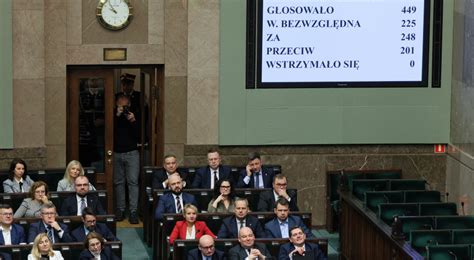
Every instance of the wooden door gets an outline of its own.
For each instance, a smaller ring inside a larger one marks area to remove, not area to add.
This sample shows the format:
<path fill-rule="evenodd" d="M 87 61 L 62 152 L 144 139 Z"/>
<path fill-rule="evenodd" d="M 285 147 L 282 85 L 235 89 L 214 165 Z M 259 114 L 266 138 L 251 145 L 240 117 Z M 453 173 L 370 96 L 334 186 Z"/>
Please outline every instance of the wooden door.
<path fill-rule="evenodd" d="M 107 190 L 108 213 L 113 213 L 113 138 L 114 134 L 113 130 L 114 90 L 114 70 L 109 68 L 75 68 L 68 70 L 67 140 L 67 156 L 68 160 L 79 160 L 84 167 L 95 167 L 97 172 L 96 188 Z"/>

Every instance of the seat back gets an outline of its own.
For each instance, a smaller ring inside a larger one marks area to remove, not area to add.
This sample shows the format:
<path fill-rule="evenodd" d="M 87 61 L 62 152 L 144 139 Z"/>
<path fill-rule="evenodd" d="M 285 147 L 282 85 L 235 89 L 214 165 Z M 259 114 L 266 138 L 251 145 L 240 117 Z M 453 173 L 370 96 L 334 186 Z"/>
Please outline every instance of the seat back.
<path fill-rule="evenodd" d="M 407 235 L 407 237 L 411 230 L 430 230 L 434 229 L 434 217 L 428 216 L 400 216 L 399 218 L 402 224 L 402 229 L 403 233 Z"/>
<path fill-rule="evenodd" d="M 474 244 L 474 229 L 465 229 L 463 230 L 452 230 L 453 236 L 453 243 L 456 244 Z"/>
<path fill-rule="evenodd" d="M 441 195 L 439 191 L 429 190 L 419 190 L 415 191 L 405 191 L 405 202 L 412 203 L 416 203 L 416 202 L 420 203 L 429 202 L 441 202 Z"/>
<path fill-rule="evenodd" d="M 362 201 L 364 201 L 365 196 L 365 192 L 370 191 L 381 191 L 388 190 L 388 180 L 367 180 L 363 179 L 365 180 L 353 180 L 352 187 L 352 194 Z"/>
<path fill-rule="evenodd" d="M 431 216 L 429 215 L 436 216 L 446 216 L 457 215 L 457 205 L 454 203 L 420 203 L 420 215 L 423 216 Z"/>
<path fill-rule="evenodd" d="M 379 204 L 378 215 L 379 218 L 383 221 L 389 225 L 391 225 L 395 216 L 419 216 L 419 205 L 415 203 L 381 203 L 383 204 Z"/>
<path fill-rule="evenodd" d="M 445 260 L 460 259 L 458 260 L 465 259 L 471 259 L 470 249 L 470 245 L 436 245 L 432 246 L 428 246 L 427 249 L 427 259 L 430 260 Z"/>
<path fill-rule="evenodd" d="M 377 211 L 378 207 L 379 204 L 384 203 L 402 203 L 404 199 L 404 197 L 403 192 L 399 191 L 367 191 L 365 194 L 365 203 L 366 207 L 373 211 Z"/>
<path fill-rule="evenodd" d="M 390 190 L 425 190 L 426 182 L 425 180 L 413 179 L 402 179 L 398 180 L 391 180 L 390 183 Z"/>
<path fill-rule="evenodd" d="M 452 234 L 450 230 L 414 230 L 410 232 L 410 243 L 413 248 L 418 251 L 421 255 L 426 256 L 426 247 L 432 245 L 448 244 L 452 244 Z"/>
<path fill-rule="evenodd" d="M 440 216 L 435 218 L 435 223 L 436 229 L 474 229 L 474 216 Z"/>

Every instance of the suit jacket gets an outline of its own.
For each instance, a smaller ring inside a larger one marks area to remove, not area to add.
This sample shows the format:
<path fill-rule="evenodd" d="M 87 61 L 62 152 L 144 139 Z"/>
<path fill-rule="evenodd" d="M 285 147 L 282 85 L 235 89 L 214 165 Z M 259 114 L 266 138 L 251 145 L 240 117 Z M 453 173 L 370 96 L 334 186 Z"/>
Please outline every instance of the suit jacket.
<path fill-rule="evenodd" d="M 272 188 L 272 184 L 274 176 L 274 172 L 272 168 L 269 168 L 262 166 L 261 170 L 262 170 L 263 181 L 264 183 L 264 188 Z M 255 184 L 254 183 L 254 174 L 250 175 L 250 180 L 248 184 L 245 184 L 243 180 L 247 176 L 246 169 L 241 170 L 241 171 L 239 175 L 239 179 L 237 184 L 237 188 L 254 188 Z"/>
<path fill-rule="evenodd" d="M 62 257 L 61 251 L 59 251 L 53 250 L 54 254 L 54 255 L 49 257 L 49 260 L 64 260 L 63 255 Z M 36 260 L 36 258 L 31 254 L 29 254 L 27 259 L 30 260 Z"/>
<path fill-rule="evenodd" d="M 282 238 L 282 236 L 278 219 L 275 216 L 275 218 L 266 223 L 265 226 L 266 237 L 269 238 Z M 306 235 L 306 237 L 311 238 L 315 236 L 312 233 L 306 226 L 303 222 L 301 218 L 298 216 L 289 215 L 287 221 L 288 219 L 288 229 L 289 231 L 292 227 L 297 226 L 302 227 L 304 232 Z"/>
<path fill-rule="evenodd" d="M 257 208 L 257 211 L 266 212 L 273 211 L 275 202 L 275 198 L 274 194 L 273 189 L 270 191 L 265 191 L 261 193 L 260 192 L 259 200 Z M 289 207 L 290 211 L 294 211 L 295 212 L 299 211 L 297 204 L 296 196 L 296 192 L 293 190 L 287 190 L 287 193 L 290 198 Z"/>
<path fill-rule="evenodd" d="M 155 211 L 155 219 L 160 220 L 162 220 L 164 212 L 165 213 L 176 213 L 175 200 L 174 195 L 170 192 L 166 192 L 166 193 L 162 195 L 159 199 L 157 207 Z M 194 195 L 188 193 L 182 192 L 182 201 L 183 207 L 184 209 L 184 205 L 189 203 L 195 205 L 197 208 L 197 202 L 194 196 Z"/>
<path fill-rule="evenodd" d="M 171 245 L 172 244 L 173 244 L 176 239 L 186 239 L 187 226 L 185 221 L 183 220 L 181 221 L 177 221 L 172 231 L 169 240 Z M 201 221 L 196 221 L 195 224 L 195 239 L 199 239 L 204 235 L 209 235 L 213 237 L 213 238 L 217 238 L 207 226 L 205 222 Z"/>
<path fill-rule="evenodd" d="M 18 224 L 12 224 L 12 227 L 10 235 L 11 237 L 11 241 L 12 245 L 17 245 L 21 243 L 26 243 L 26 240 L 24 230 L 22 226 Z M 4 245 L 5 243 L 4 237 L 3 236 L 3 232 L 0 232 L 0 245 Z"/>
<path fill-rule="evenodd" d="M 312 255 L 314 260 L 327 260 L 327 258 L 317 244 L 311 243 L 305 243 L 305 252 L 311 252 Z M 287 243 L 280 246 L 279 256 L 278 259 L 283 260 L 290 260 L 289 255 L 295 248 L 295 246 L 291 243 Z"/>
<path fill-rule="evenodd" d="M 76 216 L 78 212 L 77 211 L 78 206 L 77 201 L 76 194 L 73 194 L 65 199 L 62 203 L 61 208 L 59 212 L 59 215 L 64 216 Z M 100 202 L 100 201 L 97 195 L 93 194 L 89 194 L 86 196 L 87 206 L 88 207 L 92 208 L 94 212 L 98 215 L 105 215 L 107 214 Z"/>
<path fill-rule="evenodd" d="M 39 221 L 31 224 L 29 228 L 28 243 L 32 243 L 38 234 L 42 233 L 46 233 L 47 231 L 42 220 Z M 64 231 L 62 238 L 59 238 L 58 232 L 55 230 L 53 231 L 55 240 L 56 243 L 63 242 L 72 242 L 73 240 L 70 235 L 69 232 L 68 226 L 62 223 L 58 223 L 63 231 Z"/>
<path fill-rule="evenodd" d="M 107 226 L 106 224 L 96 222 L 96 226 L 94 231 L 102 235 L 102 237 L 108 241 L 116 241 L 117 239 Z M 86 238 L 85 230 L 84 229 L 84 225 L 80 225 L 80 226 L 73 230 L 71 233 L 72 238 L 74 242 L 83 242 Z"/>
<path fill-rule="evenodd" d="M 198 248 L 194 248 L 196 249 L 189 250 L 187 256 L 189 257 L 186 259 L 191 260 L 203 260 L 202 255 Z M 228 259 L 224 256 L 224 252 L 221 251 L 216 249 L 211 259 L 214 260 L 225 260 Z"/>
<path fill-rule="evenodd" d="M 232 260 L 242 260 L 248 257 L 248 255 L 246 249 L 244 248 L 239 244 L 230 249 L 229 252 L 229 259 Z M 268 258 L 272 257 L 270 253 L 264 244 L 259 243 L 255 243 L 254 246 L 254 248 L 258 249 L 264 255 Z"/>
<path fill-rule="evenodd" d="M 3 187 L 4 193 L 18 193 L 22 192 L 20 190 L 19 183 L 18 183 L 14 180 L 6 179 L 3 183 Z M 24 175 L 23 182 L 23 188 L 24 192 L 28 192 L 30 188 L 34 182 L 28 175 Z"/>
<path fill-rule="evenodd" d="M 161 168 L 153 172 L 152 183 L 152 188 L 155 189 L 167 189 L 167 187 L 163 187 L 163 182 L 168 179 L 168 176 L 164 168 Z M 184 182 L 188 182 L 188 172 L 186 169 L 182 168 L 178 168 L 177 170 L 182 178 Z"/>
<path fill-rule="evenodd" d="M 209 166 L 207 166 L 198 169 L 194 177 L 192 185 L 193 188 L 210 189 L 211 187 L 211 179 L 213 175 Z M 231 167 L 227 166 L 219 165 L 219 179 L 227 179 L 232 182 L 233 182 L 233 180 L 231 174 Z"/>
<path fill-rule="evenodd" d="M 234 216 L 224 218 L 222 224 L 217 236 L 219 238 L 238 238 L 238 230 L 237 226 L 236 217 Z M 264 238 L 265 236 L 264 230 L 263 230 L 262 226 L 257 218 L 253 216 L 247 215 L 245 219 L 246 223 L 246 227 L 247 227 L 251 228 L 256 238 Z"/>
<path fill-rule="evenodd" d="M 102 260 L 119 260 L 119 258 L 113 254 L 112 250 L 108 247 L 107 246 L 103 248 L 100 255 L 101 259 Z M 95 259 L 91 252 L 87 249 L 85 249 L 80 253 L 79 258 L 79 260 L 91 260 Z"/>

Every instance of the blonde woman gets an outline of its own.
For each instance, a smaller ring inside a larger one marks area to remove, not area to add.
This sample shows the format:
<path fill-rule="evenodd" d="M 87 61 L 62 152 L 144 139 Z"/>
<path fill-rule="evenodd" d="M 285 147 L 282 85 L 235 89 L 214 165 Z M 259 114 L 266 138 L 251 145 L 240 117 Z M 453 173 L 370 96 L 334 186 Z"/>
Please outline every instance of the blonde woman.
<path fill-rule="evenodd" d="M 28 260 L 38 260 L 42 259 L 57 260 L 64 260 L 64 259 L 60 251 L 54 251 L 52 248 L 52 244 L 46 233 L 40 233 L 35 237 L 31 252 L 28 256 Z"/>
<path fill-rule="evenodd" d="M 75 179 L 79 176 L 81 176 L 85 175 L 84 169 L 83 168 L 80 162 L 76 160 L 73 160 L 69 162 L 65 171 L 64 177 L 58 183 L 57 187 L 57 191 L 75 191 L 74 184 Z M 93 185 L 89 183 L 89 190 L 96 190 L 94 186 Z"/>

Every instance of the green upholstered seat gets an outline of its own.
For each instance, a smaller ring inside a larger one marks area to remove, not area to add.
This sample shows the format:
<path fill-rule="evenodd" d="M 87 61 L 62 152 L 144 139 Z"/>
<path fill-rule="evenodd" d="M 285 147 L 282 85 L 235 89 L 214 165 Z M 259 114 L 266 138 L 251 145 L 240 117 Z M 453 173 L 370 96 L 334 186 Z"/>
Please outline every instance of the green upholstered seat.
<path fill-rule="evenodd" d="M 435 225 L 436 229 L 474 229 L 474 216 L 440 216 L 435 218 Z"/>
<path fill-rule="evenodd" d="M 474 244 L 474 229 L 460 229 L 458 230 L 452 230 L 453 236 L 453 243 L 456 244 Z"/>
<path fill-rule="evenodd" d="M 399 218 L 402 224 L 402 229 L 403 233 L 407 234 L 407 238 L 410 231 L 415 230 L 430 230 L 434 229 L 434 217 L 426 216 L 400 216 Z"/>
<path fill-rule="evenodd" d="M 455 203 L 420 203 L 420 215 L 423 216 L 442 216 L 457 215 L 457 207 Z"/>
<path fill-rule="evenodd" d="M 411 203 L 420 202 L 441 202 L 441 195 L 439 191 L 429 190 L 418 190 L 416 191 L 405 191 L 405 202 Z"/>
<path fill-rule="evenodd" d="M 459 259 L 457 260 L 466 259 L 471 259 L 470 245 L 435 245 L 433 246 L 428 246 L 427 249 L 427 259 L 430 260 L 448 260 Z"/>
<path fill-rule="evenodd" d="M 404 195 L 403 192 L 399 191 L 367 191 L 365 194 L 365 203 L 366 207 L 373 211 L 377 211 L 378 207 L 379 204 L 384 203 L 402 203 L 404 199 Z"/>
<path fill-rule="evenodd" d="M 401 170 L 379 170 L 377 171 L 368 171 L 365 176 L 366 176 L 366 179 L 401 179 Z"/>
<path fill-rule="evenodd" d="M 364 193 L 367 191 L 379 191 L 388 190 L 388 180 L 383 179 L 385 180 L 353 180 L 352 194 L 356 196 L 360 200 L 364 201 L 365 197 Z"/>
<path fill-rule="evenodd" d="M 391 225 L 393 221 L 393 217 L 398 216 L 419 216 L 419 205 L 415 203 L 380 203 L 379 206 L 378 213 L 378 217 L 383 221 L 389 225 Z"/>
<path fill-rule="evenodd" d="M 452 244 L 452 234 L 450 230 L 414 230 L 410 232 L 410 243 L 412 247 L 425 257 L 426 255 L 426 247 L 432 245 L 448 244 Z"/>
<path fill-rule="evenodd" d="M 390 190 L 425 190 L 425 186 L 426 182 L 425 180 L 421 180 L 415 179 L 417 180 L 411 179 L 403 179 L 399 180 L 391 180 L 390 183 Z"/>

